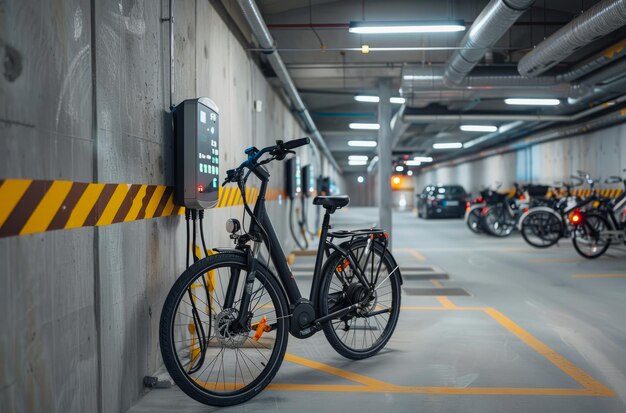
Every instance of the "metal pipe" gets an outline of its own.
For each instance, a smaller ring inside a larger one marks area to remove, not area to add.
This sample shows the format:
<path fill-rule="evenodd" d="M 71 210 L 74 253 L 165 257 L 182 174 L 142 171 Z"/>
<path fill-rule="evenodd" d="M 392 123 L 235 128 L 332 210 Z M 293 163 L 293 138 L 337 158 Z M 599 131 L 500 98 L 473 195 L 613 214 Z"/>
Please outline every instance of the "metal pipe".
<path fill-rule="evenodd" d="M 463 49 L 454 53 L 447 63 L 444 74 L 443 83 L 447 85 L 452 85 L 460 83 L 483 57 L 486 51 L 494 46 L 501 37 L 534 2 L 534 0 L 491 0 L 476 19 L 460 44 Z"/>
<path fill-rule="evenodd" d="M 557 82 L 570 82 L 601 68 L 613 61 L 615 61 L 624 56 L 626 56 L 626 39 L 614 44 L 598 53 L 590 58 L 576 65 L 565 73 L 556 76 Z"/>
<path fill-rule="evenodd" d="M 521 75 L 531 77 L 539 75 L 557 64 L 582 47 L 610 33 L 626 24 L 626 0 L 602 0 L 587 11 L 546 39 L 521 59 L 518 65 L 518 70 Z"/>
<path fill-rule="evenodd" d="M 610 100 L 590 108 L 571 115 L 533 115 L 511 114 L 472 114 L 418 115 L 405 114 L 402 119 L 406 122 L 415 123 L 459 122 L 466 121 L 545 121 L 568 122 L 575 121 L 612 106 L 622 103 L 626 101 L 626 94 L 618 98 Z"/>
<path fill-rule="evenodd" d="M 254 0 L 238 0 L 239 5 L 250 28 L 261 48 L 263 49 L 269 63 L 272 67 L 290 101 L 293 109 L 302 120 L 307 130 L 314 142 L 321 150 L 338 172 L 342 171 L 332 154 L 312 119 L 293 82 L 280 56 L 276 50 L 275 43 Z"/>
<path fill-rule="evenodd" d="M 452 166 L 473 161 L 500 154 L 515 151 L 538 144 L 554 140 L 591 132 L 595 130 L 621 123 L 626 122 L 626 113 L 623 109 L 614 111 L 598 118 L 571 126 L 565 126 L 525 137 L 509 144 L 488 150 L 482 150 L 476 153 L 438 164 L 426 167 L 421 170 L 425 171 L 441 167 Z"/>

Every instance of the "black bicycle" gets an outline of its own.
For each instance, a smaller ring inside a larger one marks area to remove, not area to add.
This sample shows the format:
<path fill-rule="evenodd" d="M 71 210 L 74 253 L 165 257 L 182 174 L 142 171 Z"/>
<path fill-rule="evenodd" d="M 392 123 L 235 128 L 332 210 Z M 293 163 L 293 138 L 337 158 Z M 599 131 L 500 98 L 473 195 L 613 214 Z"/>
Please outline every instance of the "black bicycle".
<path fill-rule="evenodd" d="M 341 355 L 351 359 L 363 359 L 374 355 L 384 347 L 394 331 L 399 316 L 402 280 L 400 270 L 389 250 L 387 233 L 380 229 L 329 232 L 330 214 L 350 203 L 348 196 L 317 196 L 312 203 L 325 209 L 309 299 L 302 297 L 265 208 L 265 197 L 270 175 L 263 165 L 275 160 L 282 160 L 294 149 L 309 143 L 309 138 L 282 143 L 259 150 L 253 147 L 245 151 L 249 158 L 237 168 L 228 172 L 224 184 L 236 182 L 243 196 L 245 213 L 250 219 L 248 231 L 234 218 L 227 221 L 227 228 L 235 244 L 235 248 L 215 248 L 216 253 L 194 263 L 177 280 L 166 299 L 160 321 L 160 344 L 164 362 L 173 380 L 187 395 L 204 404 L 222 406 L 242 403 L 258 394 L 272 381 L 284 358 L 289 333 L 298 338 L 306 338 L 322 330 L 333 348 Z M 246 183 L 251 173 L 260 180 L 259 195 L 252 211 L 246 200 Z M 267 247 L 268 263 L 260 257 L 261 244 Z M 269 268 L 270 259 L 277 273 Z M 342 243 L 334 244 L 333 239 L 340 239 Z"/>

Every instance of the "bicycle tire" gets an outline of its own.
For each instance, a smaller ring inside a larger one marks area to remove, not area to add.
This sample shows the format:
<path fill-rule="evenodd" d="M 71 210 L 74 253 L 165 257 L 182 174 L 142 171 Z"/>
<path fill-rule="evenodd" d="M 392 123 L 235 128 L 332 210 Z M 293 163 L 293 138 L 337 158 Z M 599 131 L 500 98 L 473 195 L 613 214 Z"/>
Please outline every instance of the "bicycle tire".
<path fill-rule="evenodd" d="M 585 258 L 590 259 L 595 259 L 600 257 L 607 251 L 611 244 L 611 240 L 612 239 L 608 238 L 604 246 L 598 250 L 598 252 L 591 255 L 584 253 L 579 243 L 578 238 L 578 231 L 581 229 L 576 229 L 573 234 L 572 241 L 574 247 L 578 254 Z M 605 230 L 610 230 L 611 228 L 609 221 L 603 216 L 598 214 L 585 214 L 584 220 L 587 222 L 594 220 L 604 225 Z"/>
<path fill-rule="evenodd" d="M 465 215 L 465 221 L 467 226 L 473 233 L 480 234 L 485 232 L 482 225 L 481 208 L 471 208 Z"/>
<path fill-rule="evenodd" d="M 509 237 L 512 233 L 514 228 L 514 224 L 507 224 L 508 229 L 500 230 L 503 226 L 506 220 L 504 216 L 506 213 L 504 206 L 493 206 L 487 210 L 483 219 L 484 225 L 486 229 L 489 234 L 500 238 Z M 500 219 L 494 214 L 499 213 L 502 219 Z"/>
<path fill-rule="evenodd" d="M 323 331 L 330 345 L 341 355 L 349 359 L 358 360 L 370 357 L 378 353 L 387 343 L 393 334 L 399 317 L 401 298 L 401 278 L 397 264 L 388 250 L 383 254 L 383 247 L 379 243 L 373 242 L 372 248 L 382 259 L 386 274 L 396 271 L 387 278 L 390 284 L 392 298 L 390 315 L 382 332 L 376 340 L 372 339 L 371 346 L 360 349 L 353 348 L 344 343 L 333 326 L 333 323 L 339 320 L 332 320 L 322 324 Z M 336 271 L 337 265 L 343 261 L 345 257 L 336 250 L 328 259 L 324 269 L 320 285 L 320 295 L 318 303 L 319 316 L 323 316 L 329 313 L 329 295 L 331 283 Z M 354 251 L 365 247 L 367 240 L 360 240 L 352 243 L 351 250 Z M 362 327 L 366 332 L 365 328 L 373 326 L 364 320 Z M 377 296 L 374 310 L 380 304 Z M 359 328 L 358 321 L 355 321 L 354 329 Z M 377 329 L 380 325 L 379 321 L 375 319 Z"/>
<path fill-rule="evenodd" d="M 556 244 L 560 240 L 563 230 L 561 225 L 557 234 L 549 239 L 547 239 L 538 234 L 536 230 L 536 224 L 532 223 L 531 219 L 538 219 L 532 215 L 546 214 L 550 217 L 547 219 L 553 219 L 557 224 L 562 225 L 562 224 L 555 215 L 545 211 L 537 211 L 535 212 L 531 211 L 523 220 L 520 226 L 520 231 L 523 239 L 530 245 L 536 248 L 548 248 Z M 535 235 L 546 242 L 542 244 L 537 243 L 530 239 L 529 235 L 526 233 L 530 230 Z"/>
<path fill-rule="evenodd" d="M 256 273 L 256 279 L 262 286 L 266 287 L 274 307 L 277 321 L 275 346 L 267 363 L 261 363 L 264 367 L 256 378 L 248 384 L 238 389 L 235 382 L 234 391 L 227 394 L 218 394 L 200 385 L 198 380 L 193 380 L 185 371 L 180 361 L 176 350 L 175 323 L 178 308 L 192 284 L 209 271 L 229 266 L 244 270 L 247 266 L 247 258 L 241 255 L 228 253 L 220 253 L 198 261 L 185 270 L 177 280 L 168 294 L 161 314 L 159 335 L 162 355 L 164 363 L 170 375 L 179 388 L 190 397 L 203 404 L 215 406 L 228 406 L 243 403 L 260 393 L 271 381 L 280 367 L 285 354 L 288 338 L 289 325 L 287 300 L 281 287 L 274 276 L 265 267 L 258 265 Z M 214 319 L 209 313 L 209 321 L 217 323 Z M 226 391 L 226 381 L 223 387 Z"/>

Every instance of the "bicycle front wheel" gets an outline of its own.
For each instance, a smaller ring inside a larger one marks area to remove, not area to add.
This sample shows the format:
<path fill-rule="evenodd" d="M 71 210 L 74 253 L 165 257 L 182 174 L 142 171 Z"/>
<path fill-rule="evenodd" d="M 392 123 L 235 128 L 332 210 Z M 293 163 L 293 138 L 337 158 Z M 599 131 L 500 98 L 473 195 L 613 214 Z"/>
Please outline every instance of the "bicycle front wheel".
<path fill-rule="evenodd" d="M 288 312 L 286 298 L 275 278 L 264 267 L 258 266 L 252 290 L 249 311 L 244 327 L 237 324 L 240 300 L 248 272 L 246 258 L 238 254 L 220 253 L 196 262 L 181 275 L 172 288 L 165 302 L 160 321 L 160 344 L 164 363 L 173 380 L 187 395 L 204 404 L 216 406 L 227 406 L 241 403 L 255 396 L 269 384 L 281 365 L 287 345 L 288 333 Z M 226 305 L 226 296 L 230 282 L 233 300 L 230 306 Z"/>
<path fill-rule="evenodd" d="M 343 317 L 323 323 L 324 334 L 333 348 L 344 357 L 357 360 L 373 356 L 385 346 L 394 332 L 399 316 L 401 296 L 401 279 L 397 265 L 390 252 L 377 242 L 372 242 L 368 252 L 366 239 L 354 242 L 350 248 L 353 259 L 360 266 L 365 277 L 373 288 L 373 293 L 357 279 L 354 269 L 349 265 L 346 257 L 337 252 L 330 256 L 321 283 L 319 303 L 320 317 L 360 302 L 367 301 L 363 309 L 352 312 Z"/>
<path fill-rule="evenodd" d="M 521 231 L 523 239 L 530 245 L 537 248 L 547 248 L 557 243 L 563 233 L 563 225 L 561 220 L 553 213 L 546 211 L 531 211 L 524 219 L 521 224 Z"/>

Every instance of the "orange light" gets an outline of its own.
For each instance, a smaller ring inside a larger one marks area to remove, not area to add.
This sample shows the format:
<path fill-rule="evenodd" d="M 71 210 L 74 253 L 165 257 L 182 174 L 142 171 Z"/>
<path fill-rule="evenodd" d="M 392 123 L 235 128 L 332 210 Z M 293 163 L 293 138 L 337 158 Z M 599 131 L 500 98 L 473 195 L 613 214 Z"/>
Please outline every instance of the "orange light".
<path fill-rule="evenodd" d="M 575 210 L 570 216 L 570 222 L 573 224 L 580 224 L 582 221 L 582 216 L 579 210 Z"/>
<path fill-rule="evenodd" d="M 519 197 L 520 200 L 525 200 L 525 196 L 524 195 L 520 195 L 520 199 Z"/>
<path fill-rule="evenodd" d="M 397 185 L 400 184 L 401 180 L 400 178 L 396 176 L 397 177 L 394 177 L 392 182 Z"/>

